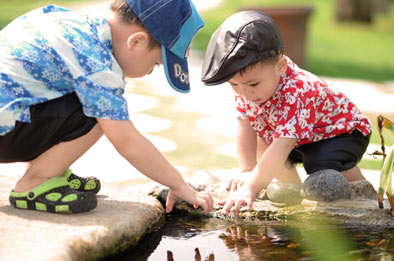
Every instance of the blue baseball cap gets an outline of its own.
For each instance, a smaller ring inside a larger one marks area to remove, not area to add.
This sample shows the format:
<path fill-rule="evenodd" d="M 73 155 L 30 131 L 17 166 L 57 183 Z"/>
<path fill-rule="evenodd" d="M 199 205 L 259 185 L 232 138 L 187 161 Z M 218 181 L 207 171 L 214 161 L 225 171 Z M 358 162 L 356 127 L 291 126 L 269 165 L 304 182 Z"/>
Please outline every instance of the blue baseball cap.
<path fill-rule="evenodd" d="M 127 4 L 139 18 L 145 27 L 153 37 L 161 44 L 163 63 L 167 80 L 171 87 L 177 91 L 185 93 L 190 92 L 189 73 L 187 59 L 189 53 L 190 45 L 196 33 L 203 27 L 204 23 L 193 4 L 190 0 L 126 0 Z"/>

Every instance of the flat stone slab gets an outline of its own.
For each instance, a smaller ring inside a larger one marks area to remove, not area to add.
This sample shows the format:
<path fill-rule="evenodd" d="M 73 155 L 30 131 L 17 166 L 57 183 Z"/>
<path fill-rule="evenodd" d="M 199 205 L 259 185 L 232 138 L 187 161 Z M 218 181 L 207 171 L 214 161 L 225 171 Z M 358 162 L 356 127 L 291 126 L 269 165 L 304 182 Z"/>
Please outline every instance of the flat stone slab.
<path fill-rule="evenodd" d="M 124 250 L 129 247 L 136 245 L 141 237 L 155 229 L 164 222 L 164 210 L 160 202 L 142 191 L 137 191 L 135 187 L 126 189 L 106 189 L 105 182 L 98 196 L 98 206 L 90 212 L 77 214 L 61 214 L 45 213 L 37 211 L 15 209 L 8 202 L 9 191 L 13 188 L 17 178 L 11 178 L 0 174 L 0 260 L 91 260 L 106 256 Z"/>

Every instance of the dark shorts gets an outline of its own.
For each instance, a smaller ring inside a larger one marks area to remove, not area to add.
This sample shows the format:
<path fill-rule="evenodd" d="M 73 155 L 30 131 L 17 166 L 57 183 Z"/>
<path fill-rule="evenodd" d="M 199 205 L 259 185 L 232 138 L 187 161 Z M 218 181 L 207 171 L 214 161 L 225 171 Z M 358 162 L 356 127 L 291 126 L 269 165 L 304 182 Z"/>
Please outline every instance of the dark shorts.
<path fill-rule="evenodd" d="M 366 150 L 369 143 L 370 135 L 366 136 L 356 130 L 349 134 L 343 134 L 336 137 L 307 144 L 302 145 L 294 149 L 289 155 L 289 159 L 295 163 L 303 163 L 305 169 L 308 174 L 325 169 L 333 169 L 338 171 L 342 171 L 350 169 L 357 165 L 357 164 L 361 159 Z"/>
<path fill-rule="evenodd" d="M 94 126 L 97 122 L 96 118 L 87 117 L 83 112 L 81 103 L 74 92 L 65 96 L 39 104 L 30 107 L 31 119 L 31 123 L 16 122 L 15 129 L 3 136 L 0 136 L 0 162 L 4 163 L 15 162 L 24 162 L 33 160 L 47 150 L 60 142 L 71 141 L 88 133 Z"/>

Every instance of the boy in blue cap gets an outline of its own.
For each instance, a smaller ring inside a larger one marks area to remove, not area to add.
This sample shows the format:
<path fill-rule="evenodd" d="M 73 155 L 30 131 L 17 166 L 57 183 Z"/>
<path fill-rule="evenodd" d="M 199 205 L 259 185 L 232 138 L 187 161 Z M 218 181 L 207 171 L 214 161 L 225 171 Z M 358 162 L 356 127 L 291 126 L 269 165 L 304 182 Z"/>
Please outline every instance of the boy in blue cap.
<path fill-rule="evenodd" d="M 156 65 L 163 64 L 169 84 L 177 91 L 189 92 L 187 57 L 192 38 L 203 25 L 203 21 L 190 0 L 113 0 L 107 18 L 95 18 L 57 6 L 51 5 L 30 12 L 14 20 L 0 32 L 0 162 L 28 162 L 27 170 L 11 192 L 10 203 L 17 208 L 62 213 L 72 213 L 89 211 L 97 205 L 96 194 L 100 188 L 100 182 L 94 177 L 83 178 L 72 173 L 69 166 L 91 147 L 104 133 L 121 155 L 146 176 L 170 188 L 165 211 L 170 212 L 176 199 L 183 199 L 196 207 L 201 206 L 205 212 L 212 210 L 212 199 L 208 193 L 195 191 L 187 185 L 178 172 L 145 137 L 136 130 L 129 118 L 126 101 L 122 96 L 125 85 L 124 77 L 137 78 L 151 73 Z"/>
<path fill-rule="evenodd" d="M 330 88 L 327 83 L 310 73 L 301 69 L 283 54 L 283 45 L 280 33 L 275 23 L 269 15 L 256 11 L 243 11 L 230 16 L 213 34 L 208 45 L 202 71 L 202 81 L 209 86 L 228 82 L 236 94 L 236 108 L 238 112 L 238 127 L 236 140 L 241 178 L 229 181 L 228 187 L 232 192 L 227 200 L 219 203 L 223 206 L 222 214 L 228 214 L 233 206 L 236 215 L 243 204 L 252 207 L 252 203 L 262 189 L 266 188 L 273 178 L 285 183 L 302 185 L 294 164 L 301 161 L 308 175 L 308 182 L 321 174 L 325 177 L 344 182 L 365 179 L 357 166 L 368 145 L 372 126 L 369 121 L 348 98 L 341 93 Z M 326 185 L 316 192 L 303 187 L 305 195 L 325 200 L 334 200 L 346 195 L 337 193 L 338 184 L 334 182 Z M 333 197 L 325 197 L 327 191 L 332 191 Z"/>

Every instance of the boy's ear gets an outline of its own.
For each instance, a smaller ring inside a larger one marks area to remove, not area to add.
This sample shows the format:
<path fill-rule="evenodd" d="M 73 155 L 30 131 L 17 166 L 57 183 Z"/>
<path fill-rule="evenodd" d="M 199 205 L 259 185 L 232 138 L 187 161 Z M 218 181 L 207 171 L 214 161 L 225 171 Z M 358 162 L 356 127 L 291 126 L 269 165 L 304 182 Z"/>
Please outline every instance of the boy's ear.
<path fill-rule="evenodd" d="M 280 75 L 281 75 L 286 72 L 287 68 L 287 62 L 285 57 L 283 56 L 285 55 L 280 55 L 279 59 L 278 57 L 277 68 L 278 70 Z"/>
<path fill-rule="evenodd" d="M 127 46 L 129 50 L 133 50 L 133 49 L 141 47 L 145 45 L 148 41 L 149 40 L 147 32 L 139 31 L 130 35 L 127 39 Z"/>

